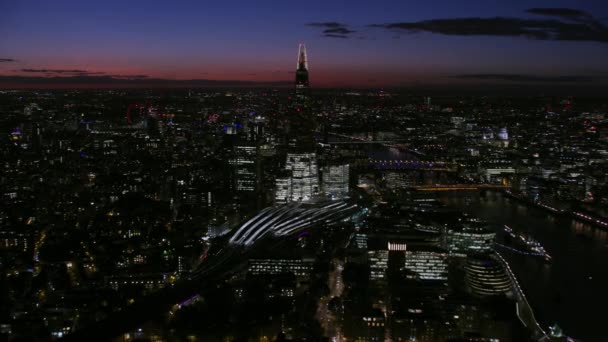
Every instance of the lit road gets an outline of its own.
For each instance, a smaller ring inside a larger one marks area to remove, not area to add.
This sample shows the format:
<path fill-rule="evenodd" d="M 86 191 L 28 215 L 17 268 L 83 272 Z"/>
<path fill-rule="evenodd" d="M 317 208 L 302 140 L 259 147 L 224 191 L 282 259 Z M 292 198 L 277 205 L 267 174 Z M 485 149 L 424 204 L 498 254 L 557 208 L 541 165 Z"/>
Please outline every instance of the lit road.
<path fill-rule="evenodd" d="M 333 298 L 342 296 L 344 288 L 342 277 L 343 266 L 341 261 L 333 258 L 332 263 L 334 267 L 333 271 L 329 273 L 328 285 L 329 289 L 329 295 L 320 298 L 317 309 L 316 317 L 324 331 L 325 336 L 330 337 L 333 342 L 343 341 L 340 322 L 337 321 L 337 317 L 329 310 L 328 303 Z"/>

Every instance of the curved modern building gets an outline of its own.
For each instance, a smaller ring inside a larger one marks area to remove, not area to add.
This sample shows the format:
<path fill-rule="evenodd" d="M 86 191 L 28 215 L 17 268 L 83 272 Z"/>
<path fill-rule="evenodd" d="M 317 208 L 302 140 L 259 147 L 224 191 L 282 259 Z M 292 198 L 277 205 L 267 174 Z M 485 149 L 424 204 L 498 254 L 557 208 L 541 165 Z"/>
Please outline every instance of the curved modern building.
<path fill-rule="evenodd" d="M 479 296 L 489 296 L 505 294 L 512 290 L 512 285 L 511 281 L 506 271 L 500 263 L 489 255 L 468 256 L 465 267 L 466 275 L 466 281 L 472 293 Z"/>

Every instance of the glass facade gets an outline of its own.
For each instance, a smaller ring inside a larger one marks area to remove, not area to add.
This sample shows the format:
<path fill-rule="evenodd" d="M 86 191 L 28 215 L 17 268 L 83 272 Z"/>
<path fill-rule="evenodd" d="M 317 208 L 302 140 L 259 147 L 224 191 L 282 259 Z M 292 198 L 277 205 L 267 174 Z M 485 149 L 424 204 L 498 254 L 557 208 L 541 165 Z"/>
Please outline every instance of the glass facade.
<path fill-rule="evenodd" d="M 468 257 L 465 268 L 466 274 L 466 281 L 472 293 L 481 296 L 487 296 L 504 294 L 510 291 L 512 286 L 511 281 L 502 265 L 490 257 L 476 257 Z"/>
<path fill-rule="evenodd" d="M 386 272 L 388 267 L 388 263 L 389 253 L 387 250 L 379 250 L 377 251 L 368 251 L 368 257 L 370 268 L 370 279 L 375 280 L 382 280 L 386 278 Z"/>
<path fill-rule="evenodd" d="M 319 192 L 319 183 L 316 153 L 288 153 L 285 169 L 290 175 L 287 177 L 277 178 L 275 182 L 276 187 L 275 194 L 275 201 L 278 203 L 285 203 L 295 201 L 308 201 Z"/>
<path fill-rule="evenodd" d="M 347 196 L 349 191 L 349 164 L 344 165 L 330 166 L 326 166 L 323 170 L 323 188 L 325 193 L 329 198 L 334 199 L 341 199 Z"/>
<path fill-rule="evenodd" d="M 424 280 L 431 280 L 444 281 L 448 279 L 448 266 L 447 259 L 448 255 L 447 253 L 428 251 L 405 251 L 405 269 L 406 269 L 416 274 L 419 279 Z"/>
<path fill-rule="evenodd" d="M 470 228 L 466 227 L 459 230 L 449 230 L 447 234 L 446 243 L 446 247 L 450 254 L 456 256 L 464 256 L 470 253 L 481 253 L 490 251 L 495 240 L 495 233 L 483 228 Z"/>

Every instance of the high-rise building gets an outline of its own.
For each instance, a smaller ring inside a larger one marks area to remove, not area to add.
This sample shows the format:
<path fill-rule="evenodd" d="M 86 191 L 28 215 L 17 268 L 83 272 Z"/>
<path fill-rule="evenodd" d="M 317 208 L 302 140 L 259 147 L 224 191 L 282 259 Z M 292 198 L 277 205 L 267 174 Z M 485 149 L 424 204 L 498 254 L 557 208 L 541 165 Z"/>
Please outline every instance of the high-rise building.
<path fill-rule="evenodd" d="M 315 150 L 315 144 L 313 132 L 316 130 L 318 124 L 312 112 L 312 106 L 309 79 L 307 54 L 304 44 L 300 44 L 299 49 L 297 65 L 295 76 L 295 89 L 294 100 L 291 104 L 292 110 L 286 132 L 289 147 L 300 153 L 307 152 L 311 152 Z"/>
<path fill-rule="evenodd" d="M 381 280 L 385 280 L 387 274 L 389 254 L 388 250 L 376 250 L 374 251 L 368 251 L 368 257 L 370 269 L 370 279 L 376 281 Z"/>
<path fill-rule="evenodd" d="M 285 177 L 279 177 L 275 179 L 275 203 L 286 203 L 291 201 L 292 195 L 292 179 L 289 175 Z"/>
<path fill-rule="evenodd" d="M 307 57 L 306 48 L 304 44 L 300 44 L 299 49 L 297 65 L 295 83 L 295 89 L 296 99 L 300 102 L 306 99 L 309 95 L 310 86 L 309 86 L 308 63 Z"/>
<path fill-rule="evenodd" d="M 360 249 L 367 250 L 368 246 L 368 238 L 366 234 L 355 234 L 353 238 L 353 242 L 354 248 Z"/>
<path fill-rule="evenodd" d="M 318 169 L 317 164 L 316 153 L 288 153 L 285 169 L 288 175 L 284 177 L 276 179 L 276 185 L 275 200 L 279 203 L 284 203 L 294 201 L 310 201 L 319 191 Z"/>
<path fill-rule="evenodd" d="M 231 187 L 238 192 L 243 193 L 251 193 L 260 190 L 260 169 L 261 165 L 259 155 L 259 147 L 261 136 L 263 133 L 263 121 L 254 119 L 243 122 L 234 121 L 230 124 L 224 126 L 225 134 L 224 139 L 229 148 L 230 157 L 228 161 L 231 166 Z"/>
<path fill-rule="evenodd" d="M 418 278 L 425 281 L 446 281 L 448 277 L 448 261 L 447 263 L 448 253 L 440 250 L 432 250 L 410 250 L 406 251 L 404 267 Z"/>
<path fill-rule="evenodd" d="M 447 231 L 445 245 L 446 249 L 449 251 L 450 255 L 457 256 L 465 256 L 471 253 L 481 253 L 490 251 L 494 242 L 496 234 L 487 228 L 481 227 L 472 227 L 466 226 L 464 227 L 456 227 Z"/>
<path fill-rule="evenodd" d="M 240 192 L 251 192 L 256 190 L 256 169 L 257 149 L 253 144 L 247 143 L 242 143 L 235 146 L 233 150 L 233 158 L 229 161 L 233 166 L 234 171 L 235 185 L 236 190 Z"/>
<path fill-rule="evenodd" d="M 349 164 L 344 164 L 342 165 L 333 165 L 327 166 L 323 168 L 323 189 L 325 193 L 329 198 L 334 199 L 341 199 L 347 196 L 349 191 Z"/>

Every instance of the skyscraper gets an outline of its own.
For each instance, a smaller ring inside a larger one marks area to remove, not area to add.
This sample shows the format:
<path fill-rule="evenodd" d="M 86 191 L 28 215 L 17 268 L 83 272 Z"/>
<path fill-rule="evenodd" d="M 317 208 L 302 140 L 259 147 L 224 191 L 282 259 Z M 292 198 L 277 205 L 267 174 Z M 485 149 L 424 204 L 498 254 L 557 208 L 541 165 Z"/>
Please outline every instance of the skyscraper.
<path fill-rule="evenodd" d="M 236 190 L 240 192 L 251 192 L 256 190 L 257 174 L 256 176 L 257 148 L 252 142 L 241 142 L 233 147 L 233 156 L 230 161 L 234 169 L 234 173 Z"/>
<path fill-rule="evenodd" d="M 308 63 L 306 51 L 306 48 L 304 44 L 300 44 L 299 49 L 295 83 L 295 92 L 296 98 L 298 102 L 302 102 L 308 97 L 310 88 L 309 82 L 308 67 Z"/>
<path fill-rule="evenodd" d="M 370 279 L 376 281 L 380 281 L 385 280 L 387 272 L 388 264 L 389 254 L 388 250 L 376 250 L 372 251 L 367 251 L 370 268 Z"/>
<path fill-rule="evenodd" d="M 327 196 L 331 199 L 341 199 L 348 196 L 349 186 L 349 164 L 341 164 L 339 165 L 328 165 L 323 168 L 323 189 Z"/>
<path fill-rule="evenodd" d="M 288 132 L 288 138 L 290 147 L 296 149 L 292 152 L 301 153 L 306 153 L 313 152 L 315 144 L 313 136 L 313 132 L 316 127 L 316 122 L 312 113 L 311 106 L 311 101 L 308 68 L 308 58 L 304 44 L 300 44 L 299 49 L 296 73 L 294 101 L 292 103 L 292 107 L 293 111 L 290 116 Z"/>
<path fill-rule="evenodd" d="M 288 175 L 285 177 L 280 177 L 275 180 L 276 187 L 275 200 L 278 203 L 284 203 L 294 201 L 310 201 L 314 195 L 318 194 L 319 188 L 317 160 L 315 153 L 288 153 L 285 168 Z"/>

